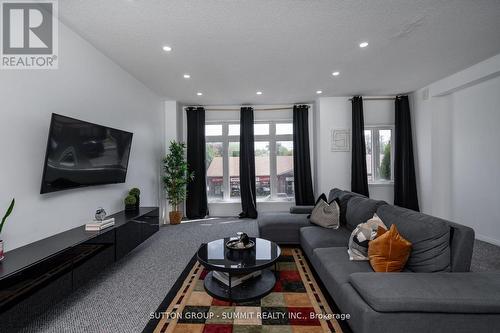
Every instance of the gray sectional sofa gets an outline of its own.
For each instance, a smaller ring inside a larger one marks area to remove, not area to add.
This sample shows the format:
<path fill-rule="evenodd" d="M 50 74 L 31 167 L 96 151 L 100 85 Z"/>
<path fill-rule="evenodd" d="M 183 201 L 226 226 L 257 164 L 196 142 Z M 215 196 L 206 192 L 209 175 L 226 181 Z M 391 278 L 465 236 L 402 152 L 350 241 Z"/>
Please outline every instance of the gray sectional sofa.
<path fill-rule="evenodd" d="M 307 218 L 308 208 L 293 208 L 291 212 L 262 214 L 258 220 L 260 237 L 272 240 L 280 244 L 296 244 L 300 245 L 324 285 L 342 313 L 350 314 L 349 325 L 355 333 L 418 332 L 500 332 L 500 272 L 477 273 L 469 272 L 473 248 L 474 232 L 471 228 L 441 219 L 367 198 L 351 192 L 334 189 L 329 193 L 329 200 L 339 198 L 342 214 L 340 228 L 336 230 L 324 228 L 310 224 Z M 351 232 L 356 226 L 372 217 L 375 212 L 389 228 L 394 223 L 402 235 L 412 243 L 412 251 L 404 272 L 396 273 L 374 273 L 368 261 L 350 261 L 347 253 L 348 241 Z"/>

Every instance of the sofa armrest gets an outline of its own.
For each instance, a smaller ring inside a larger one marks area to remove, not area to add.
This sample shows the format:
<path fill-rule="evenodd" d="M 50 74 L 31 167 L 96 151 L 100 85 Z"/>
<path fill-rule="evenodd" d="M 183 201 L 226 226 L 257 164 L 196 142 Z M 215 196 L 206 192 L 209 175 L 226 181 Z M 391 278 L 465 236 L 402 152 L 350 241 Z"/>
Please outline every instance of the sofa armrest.
<path fill-rule="evenodd" d="M 314 208 L 314 206 L 294 206 L 290 207 L 290 213 L 293 214 L 311 214 L 311 213 Z"/>
<path fill-rule="evenodd" d="M 365 301 L 369 305 L 376 311 L 381 312 L 429 312 L 452 313 L 491 313 L 500 314 L 500 272 L 461 273 L 375 273 L 354 273 L 350 275 L 349 282 Z"/>
<path fill-rule="evenodd" d="M 451 231 L 450 235 L 451 259 L 451 270 L 454 272 L 469 272 L 471 264 L 475 235 L 474 231 L 472 228 L 448 221 L 447 222 Z"/>

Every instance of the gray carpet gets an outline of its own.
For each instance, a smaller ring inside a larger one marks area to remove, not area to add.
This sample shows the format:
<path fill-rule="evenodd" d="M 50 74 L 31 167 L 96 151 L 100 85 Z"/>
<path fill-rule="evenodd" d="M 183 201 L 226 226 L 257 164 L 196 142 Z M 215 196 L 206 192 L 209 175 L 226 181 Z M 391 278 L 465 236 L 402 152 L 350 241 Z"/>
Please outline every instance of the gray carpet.
<path fill-rule="evenodd" d="M 476 272 L 487 271 L 491 271 L 495 270 L 500 271 L 500 247 L 487 243 L 482 241 L 476 240 L 474 246 L 471 268 L 472 271 Z"/>
<path fill-rule="evenodd" d="M 86 285 L 75 292 L 63 302 L 52 308 L 25 327 L 21 332 L 141 332 L 149 320 L 149 314 L 155 311 L 179 276 L 201 243 L 227 236 L 233 235 L 240 230 L 252 236 L 258 235 L 255 221 L 232 219 L 227 218 L 185 223 L 175 226 L 166 226 L 133 251 L 125 258 L 109 267 L 105 272 L 96 272 L 96 277 Z M 500 247 L 476 240 L 471 270 L 478 271 L 500 270 Z"/>

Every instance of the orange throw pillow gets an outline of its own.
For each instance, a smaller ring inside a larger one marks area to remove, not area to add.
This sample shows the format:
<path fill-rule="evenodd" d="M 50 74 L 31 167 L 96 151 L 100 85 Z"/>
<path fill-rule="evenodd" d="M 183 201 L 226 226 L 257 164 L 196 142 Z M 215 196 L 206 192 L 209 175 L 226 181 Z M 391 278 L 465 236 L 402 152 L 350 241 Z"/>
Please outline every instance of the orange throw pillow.
<path fill-rule="evenodd" d="M 369 242 L 368 255 L 370 263 L 375 272 L 402 272 L 410 254 L 412 244 L 400 235 L 395 225 L 393 224 L 388 232 L 380 227 L 377 231 L 377 238 Z"/>

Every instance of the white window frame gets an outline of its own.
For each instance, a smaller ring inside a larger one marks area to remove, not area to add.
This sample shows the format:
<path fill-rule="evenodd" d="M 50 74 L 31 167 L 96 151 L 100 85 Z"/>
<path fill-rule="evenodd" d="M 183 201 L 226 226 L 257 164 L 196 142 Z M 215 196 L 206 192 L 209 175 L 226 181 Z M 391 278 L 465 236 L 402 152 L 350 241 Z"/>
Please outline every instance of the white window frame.
<path fill-rule="evenodd" d="M 366 125 L 363 130 L 370 130 L 372 134 L 372 175 L 373 181 L 368 181 L 369 185 L 390 185 L 394 183 L 394 147 L 395 149 L 394 140 L 395 129 L 394 125 Z M 391 130 L 391 180 L 384 180 L 380 179 L 378 166 L 380 163 L 380 156 L 379 133 L 380 130 Z M 378 144 L 373 144 L 376 142 Z"/>
<path fill-rule="evenodd" d="M 269 134 L 265 135 L 254 135 L 254 142 L 269 142 L 270 170 L 271 199 L 270 201 L 290 202 L 290 201 L 277 197 L 277 157 L 276 144 L 280 141 L 293 141 L 293 134 L 276 134 L 276 124 L 293 124 L 292 120 L 286 119 L 288 120 L 262 120 L 254 121 L 254 124 L 269 124 Z M 237 125 L 241 124 L 237 121 L 206 120 L 205 125 L 222 125 L 222 135 L 212 136 L 205 136 L 206 143 L 214 142 L 215 143 L 223 143 L 223 190 L 223 200 L 209 200 L 209 203 L 240 202 L 240 199 L 231 199 L 230 194 L 229 159 L 229 142 L 239 142 L 240 138 L 240 135 L 234 136 L 229 136 L 229 125 L 233 124 Z M 269 202 L 269 201 L 258 198 L 257 202 Z"/>
<path fill-rule="evenodd" d="M 229 167 L 229 142 L 239 142 L 239 135 L 235 135 L 229 136 L 229 125 L 234 124 L 239 125 L 239 122 L 231 121 L 212 121 L 206 121 L 204 125 L 222 125 L 222 135 L 218 136 L 205 136 L 206 143 L 212 142 L 215 143 L 223 143 L 222 155 L 223 153 L 223 188 L 222 186 L 223 200 L 210 200 L 209 198 L 209 203 L 218 202 L 233 202 L 241 200 L 231 199 L 230 196 L 230 190 Z"/>
<path fill-rule="evenodd" d="M 293 141 L 293 134 L 284 134 L 276 135 L 276 124 L 294 123 L 290 121 L 270 120 L 262 120 L 260 121 L 255 121 L 254 124 L 269 124 L 269 135 L 254 135 L 254 141 L 256 142 L 261 141 L 265 142 L 269 142 L 270 170 L 271 199 L 271 201 L 281 201 L 286 202 L 287 200 L 280 199 L 277 195 L 277 156 L 276 145 L 278 141 Z M 257 202 L 267 202 L 267 200 L 259 199 L 258 197 Z"/>

